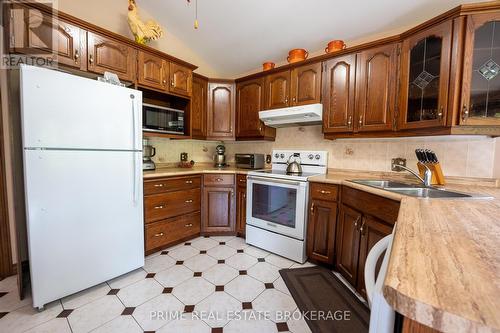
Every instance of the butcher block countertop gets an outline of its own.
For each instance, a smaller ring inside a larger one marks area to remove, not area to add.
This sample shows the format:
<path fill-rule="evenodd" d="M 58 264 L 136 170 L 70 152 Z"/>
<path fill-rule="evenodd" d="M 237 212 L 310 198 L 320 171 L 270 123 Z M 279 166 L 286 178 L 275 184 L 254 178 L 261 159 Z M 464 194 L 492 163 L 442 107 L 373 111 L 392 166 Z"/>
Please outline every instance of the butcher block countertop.
<path fill-rule="evenodd" d="M 311 181 L 346 185 L 401 202 L 388 269 L 383 288 L 384 295 L 389 304 L 403 315 L 442 332 L 500 332 L 500 189 L 496 180 L 459 179 L 452 180 L 444 187 L 450 190 L 491 196 L 495 199 L 422 199 L 400 195 L 391 192 L 349 182 L 349 179 L 402 179 L 391 174 L 353 173 L 330 170 L 328 175 L 312 177 Z"/>

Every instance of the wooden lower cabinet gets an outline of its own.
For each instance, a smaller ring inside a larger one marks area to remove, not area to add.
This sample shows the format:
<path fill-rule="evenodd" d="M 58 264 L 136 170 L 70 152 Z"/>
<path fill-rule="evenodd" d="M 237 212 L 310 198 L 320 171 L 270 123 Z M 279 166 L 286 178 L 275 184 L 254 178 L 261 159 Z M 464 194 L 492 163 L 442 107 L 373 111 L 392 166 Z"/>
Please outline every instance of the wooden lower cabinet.
<path fill-rule="evenodd" d="M 360 240 L 358 227 L 362 218 L 362 213 L 342 204 L 340 208 L 336 241 L 337 245 L 336 268 L 343 277 L 355 287 L 356 284 L 358 269 L 359 248 Z"/>
<path fill-rule="evenodd" d="M 334 253 L 335 235 L 337 212 L 337 202 L 332 202 L 312 199 L 310 206 L 310 212 L 307 236 L 307 252 L 309 259 L 331 265 L 334 263 Z"/>
<path fill-rule="evenodd" d="M 208 174 L 204 176 L 203 201 L 203 209 L 202 232 L 207 233 L 235 233 L 236 207 L 234 177 L 234 175 Z"/>
<path fill-rule="evenodd" d="M 185 239 L 199 235 L 200 231 L 200 220 L 201 218 L 199 210 L 198 212 L 187 214 L 174 218 L 164 220 L 148 224 L 145 227 L 145 247 L 146 255 L 158 249 L 163 248 L 171 244 L 174 244 Z"/>
<path fill-rule="evenodd" d="M 183 176 L 148 179 L 144 180 L 144 210 L 145 232 L 145 249 L 147 255 L 160 249 L 173 245 L 182 241 L 200 234 L 201 222 L 201 175 L 192 175 L 190 176 Z"/>
<path fill-rule="evenodd" d="M 244 236 L 246 231 L 246 194 L 247 190 L 246 183 L 246 175 L 237 175 L 236 201 L 236 230 L 238 235 Z"/>

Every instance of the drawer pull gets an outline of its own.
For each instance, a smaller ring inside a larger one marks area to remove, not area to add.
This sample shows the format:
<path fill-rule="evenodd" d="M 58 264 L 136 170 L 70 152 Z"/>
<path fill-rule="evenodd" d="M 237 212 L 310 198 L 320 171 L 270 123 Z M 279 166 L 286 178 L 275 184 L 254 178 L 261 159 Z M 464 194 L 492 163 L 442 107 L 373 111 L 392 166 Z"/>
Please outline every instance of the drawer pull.
<path fill-rule="evenodd" d="M 223 181 L 223 179 L 221 178 L 216 178 L 216 181 L 219 182 Z"/>
<path fill-rule="evenodd" d="M 322 194 L 331 194 L 331 192 L 330 191 L 320 190 L 319 192 Z"/>
<path fill-rule="evenodd" d="M 164 233 L 162 232 L 155 234 L 154 237 L 160 237 L 164 236 Z"/>
<path fill-rule="evenodd" d="M 154 209 L 161 209 L 165 208 L 165 205 L 162 204 L 162 205 L 155 206 Z"/>
<path fill-rule="evenodd" d="M 185 227 L 191 227 L 194 225 L 191 223 L 187 224 L 185 224 Z"/>
<path fill-rule="evenodd" d="M 247 180 L 245 179 L 240 179 L 239 182 L 245 182 Z"/>
<path fill-rule="evenodd" d="M 184 182 L 187 184 L 191 184 L 194 182 L 192 180 L 188 180 Z"/>
<path fill-rule="evenodd" d="M 191 199 L 187 200 L 185 200 L 185 203 L 191 203 L 194 201 Z"/>
<path fill-rule="evenodd" d="M 154 184 L 154 187 L 162 187 L 165 185 L 163 184 Z"/>

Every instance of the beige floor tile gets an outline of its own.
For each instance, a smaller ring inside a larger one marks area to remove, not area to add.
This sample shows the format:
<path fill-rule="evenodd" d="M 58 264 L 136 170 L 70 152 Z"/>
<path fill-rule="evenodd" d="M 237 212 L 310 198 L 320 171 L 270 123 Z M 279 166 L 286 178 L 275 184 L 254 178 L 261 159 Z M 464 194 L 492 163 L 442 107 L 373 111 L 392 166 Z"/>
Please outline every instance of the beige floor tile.
<path fill-rule="evenodd" d="M 142 333 L 144 332 L 132 316 L 120 316 L 103 325 L 92 331 L 92 333 Z"/>
<path fill-rule="evenodd" d="M 230 247 L 226 245 L 221 245 L 223 246 L 218 246 L 208 250 L 207 253 L 209 255 L 216 259 L 226 259 L 232 256 L 237 253 L 236 249 Z"/>
<path fill-rule="evenodd" d="M 203 277 L 210 282 L 215 285 L 224 285 L 238 276 L 239 274 L 237 270 L 227 265 L 223 264 L 219 264 L 212 267 L 208 270 L 203 273 Z"/>
<path fill-rule="evenodd" d="M 142 328 L 145 331 L 155 331 L 177 317 L 176 316 L 181 314 L 184 309 L 184 305 L 177 298 L 170 294 L 162 294 L 136 308 L 132 315 Z"/>
<path fill-rule="evenodd" d="M 145 260 L 144 270 L 149 273 L 156 273 L 175 265 L 176 260 L 167 255 L 160 255 L 149 259 L 149 258 Z"/>
<path fill-rule="evenodd" d="M 223 287 L 226 292 L 242 302 L 250 302 L 254 300 L 258 295 L 262 293 L 265 289 L 264 283 L 261 282 L 247 275 L 241 275 L 236 278 Z"/>
<path fill-rule="evenodd" d="M 253 277 L 264 283 L 274 282 L 280 275 L 279 272 L 279 268 L 266 262 L 260 262 L 248 269 L 248 275 Z"/>
<path fill-rule="evenodd" d="M 190 269 L 195 272 L 203 272 L 207 270 L 211 267 L 217 264 L 217 260 L 210 256 L 206 254 L 199 254 L 195 256 L 188 259 L 184 262 L 184 265 Z"/>
<path fill-rule="evenodd" d="M 211 294 L 215 291 L 215 286 L 203 278 L 201 277 L 195 277 L 184 282 L 173 289 L 173 294 L 182 302 L 186 305 L 194 305 L 196 304 Z"/>
<path fill-rule="evenodd" d="M 108 285 L 113 289 L 121 289 L 125 287 L 141 280 L 145 278 L 147 272 L 145 271 L 141 268 L 140 268 L 133 271 L 120 276 L 109 281 L 108 280 Z"/>
<path fill-rule="evenodd" d="M 67 319 L 65 318 L 55 318 L 47 322 L 33 328 L 25 332 L 28 333 L 71 333 L 71 330 Z"/>
<path fill-rule="evenodd" d="M 31 304 L 25 306 L 9 313 L 0 320 L 0 332 L 7 332 L 11 333 L 22 332 L 47 322 L 50 320 L 55 318 L 63 309 L 60 301 L 55 301 L 45 306 L 44 310 L 40 312 L 33 308 Z"/>
<path fill-rule="evenodd" d="M 117 317 L 122 313 L 124 306 L 116 296 L 109 296 L 103 297 L 85 305 L 73 311 L 68 317 L 69 322 L 73 333 L 84 333 L 99 327 Z"/>
<path fill-rule="evenodd" d="M 159 295 L 163 292 L 164 287 L 158 283 L 155 279 L 151 278 L 147 278 L 131 285 L 125 288 L 120 290 L 117 295 L 122 302 L 128 307 L 135 307 Z"/>
<path fill-rule="evenodd" d="M 202 318 L 209 326 L 214 327 L 222 327 L 229 322 L 229 312 L 234 313 L 242 309 L 242 305 L 241 302 L 224 292 L 215 292 L 201 302 L 195 306 L 195 310 L 199 313 L 209 313 L 214 315 L 210 316 L 206 316 L 206 318 Z"/>
<path fill-rule="evenodd" d="M 156 274 L 154 278 L 161 284 L 165 287 L 175 287 L 181 283 L 193 277 L 193 271 L 187 268 L 183 265 L 175 265 L 171 267 Z"/>
<path fill-rule="evenodd" d="M 281 313 L 286 313 L 284 311 L 293 312 L 297 307 L 292 297 L 281 292 L 275 289 L 267 289 L 252 302 L 254 310 L 259 311 L 268 312 L 270 315 L 272 320 L 276 320 L 277 316 Z"/>
<path fill-rule="evenodd" d="M 110 288 L 107 283 L 103 283 L 84 290 L 74 294 L 66 297 L 61 300 L 64 309 L 75 309 L 80 307 L 95 300 L 107 295 L 110 290 Z"/>

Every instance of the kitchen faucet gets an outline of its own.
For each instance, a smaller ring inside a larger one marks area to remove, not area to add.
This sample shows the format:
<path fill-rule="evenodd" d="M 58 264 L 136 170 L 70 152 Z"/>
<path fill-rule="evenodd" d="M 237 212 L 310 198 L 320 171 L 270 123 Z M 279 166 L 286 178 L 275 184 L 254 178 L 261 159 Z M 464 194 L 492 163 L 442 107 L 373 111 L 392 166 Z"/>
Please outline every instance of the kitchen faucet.
<path fill-rule="evenodd" d="M 423 178 L 415 171 L 403 165 L 398 164 L 393 162 L 392 166 L 393 170 L 397 171 L 401 171 L 401 169 L 403 169 L 409 172 L 413 175 L 427 187 L 431 187 L 432 172 L 429 167 L 424 164 L 420 164 L 425 167 L 424 178 Z"/>

